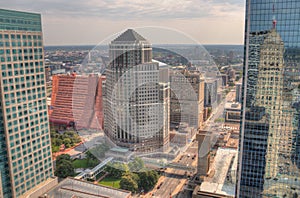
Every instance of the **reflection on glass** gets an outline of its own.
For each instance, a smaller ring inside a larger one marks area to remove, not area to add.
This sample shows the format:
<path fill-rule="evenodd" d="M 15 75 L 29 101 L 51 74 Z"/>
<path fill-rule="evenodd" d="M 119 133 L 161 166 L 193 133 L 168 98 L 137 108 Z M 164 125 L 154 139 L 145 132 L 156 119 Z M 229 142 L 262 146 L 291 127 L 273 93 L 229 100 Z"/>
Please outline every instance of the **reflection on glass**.
<path fill-rule="evenodd" d="M 300 136 L 299 127 L 299 99 L 300 88 L 299 69 L 300 69 L 299 50 L 300 41 L 298 24 L 300 15 L 296 8 L 300 6 L 300 2 L 290 1 L 274 1 L 270 2 L 254 1 L 247 1 L 246 39 L 245 42 L 245 75 L 243 88 L 246 90 L 243 101 L 243 116 L 240 139 L 239 174 L 237 192 L 238 197 L 300 197 L 300 163 L 299 140 Z"/>

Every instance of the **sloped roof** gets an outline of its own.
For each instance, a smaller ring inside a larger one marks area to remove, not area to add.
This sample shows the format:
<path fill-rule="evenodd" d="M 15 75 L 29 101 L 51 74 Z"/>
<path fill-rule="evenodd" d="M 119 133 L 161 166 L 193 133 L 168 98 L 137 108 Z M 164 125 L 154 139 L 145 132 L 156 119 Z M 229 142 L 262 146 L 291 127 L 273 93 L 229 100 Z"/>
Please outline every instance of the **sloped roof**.
<path fill-rule="evenodd" d="M 118 41 L 122 42 L 123 41 L 147 41 L 147 40 L 135 31 L 132 29 L 127 29 L 127 30 L 117 37 L 113 42 Z"/>

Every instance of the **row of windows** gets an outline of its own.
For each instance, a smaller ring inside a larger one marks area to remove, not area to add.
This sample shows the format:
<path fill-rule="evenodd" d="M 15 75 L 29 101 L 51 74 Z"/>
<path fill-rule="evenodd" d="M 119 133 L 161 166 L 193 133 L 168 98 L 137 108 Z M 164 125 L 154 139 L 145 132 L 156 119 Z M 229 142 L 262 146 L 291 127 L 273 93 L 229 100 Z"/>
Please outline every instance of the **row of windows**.
<path fill-rule="evenodd" d="M 15 61 L 21 61 L 38 60 L 43 59 L 43 55 L 33 55 L 35 56 L 29 55 L 30 56 L 23 55 L 25 56 L 4 56 L 6 57 L 0 56 L 0 59 L 2 63 L 8 61 L 6 62 Z"/>
<path fill-rule="evenodd" d="M 28 68 L 29 66 L 32 67 L 43 67 L 43 61 L 34 61 L 36 62 L 29 61 L 31 62 L 19 63 L 12 63 L 14 64 L 9 63 L 5 64 L 7 63 L 2 63 L 1 66 L 2 70 L 10 69 L 15 68 L 13 69 L 21 68 L 25 68 L 23 67 Z"/>
<path fill-rule="evenodd" d="M 25 53 L 23 54 L 32 53 L 39 53 L 37 52 L 41 53 L 43 52 L 42 48 L 26 48 L 24 49 L 0 49 L 0 55 L 3 55 L 4 53 L 9 54 L 15 54 L 19 53 L 20 54 Z"/>
<path fill-rule="evenodd" d="M 33 42 L 29 41 L 30 42 L 25 41 L 21 42 L 22 41 L 1 41 L 0 39 L 0 47 L 42 47 L 42 43 L 41 41 L 39 42 L 35 42 L 37 41 Z"/>
<path fill-rule="evenodd" d="M 27 39 L 31 40 L 29 39 L 38 40 L 36 39 L 41 40 L 42 38 L 42 36 L 40 35 L 31 35 L 21 34 L 23 35 L 19 34 L 1 34 L 0 32 L 0 39 L 19 39 L 17 40 L 22 39 L 24 40 Z M 0 21 L 1 23 L 1 19 Z"/>

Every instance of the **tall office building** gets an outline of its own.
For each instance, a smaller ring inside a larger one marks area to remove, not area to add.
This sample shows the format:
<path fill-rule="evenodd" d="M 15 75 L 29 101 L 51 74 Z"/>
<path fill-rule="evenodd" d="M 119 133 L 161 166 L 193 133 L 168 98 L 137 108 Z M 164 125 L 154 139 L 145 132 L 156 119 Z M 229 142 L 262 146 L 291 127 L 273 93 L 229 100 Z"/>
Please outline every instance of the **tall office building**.
<path fill-rule="evenodd" d="M 238 83 L 234 86 L 236 86 L 236 92 L 235 101 L 241 103 L 242 99 L 242 84 L 240 83 Z"/>
<path fill-rule="evenodd" d="M 13 197 L 20 197 L 25 193 L 42 184 L 53 175 L 50 134 L 48 119 L 46 99 L 45 74 L 43 56 L 43 42 L 41 20 L 41 16 L 36 14 L 6 10 L 0 9 L 0 58 L 1 62 L 0 83 L 0 189 L 0 197 L 8 198 Z"/>
<path fill-rule="evenodd" d="M 300 99 L 299 95 L 300 83 L 300 60 L 299 56 L 300 48 L 300 29 L 298 28 L 300 19 L 299 10 L 300 6 L 300 2 L 291 0 L 281 0 L 265 2 L 261 1 L 248 0 L 246 4 L 246 20 L 245 53 L 244 70 L 242 115 L 243 115 L 240 137 L 238 178 L 237 185 L 237 197 L 290 197 L 295 198 L 300 196 L 300 127 L 299 123 L 300 119 Z"/>
<path fill-rule="evenodd" d="M 160 103 L 159 93 L 160 89 L 159 80 L 159 66 L 157 62 L 152 62 L 152 48 L 150 43 L 144 38 L 132 29 L 128 29 L 118 37 L 110 43 L 109 49 L 110 63 L 106 69 L 106 91 L 104 115 L 104 130 L 107 136 L 117 145 L 122 147 L 126 147 L 133 151 L 146 152 L 157 150 L 164 147 L 164 142 L 168 144 L 168 141 L 164 141 L 164 137 L 169 138 L 161 132 L 163 127 L 164 119 L 163 107 Z"/>
<path fill-rule="evenodd" d="M 203 124 L 204 102 L 204 78 L 203 74 L 197 71 L 190 71 L 186 69 L 179 71 L 172 71 L 170 77 L 172 91 L 171 95 L 170 114 L 170 122 L 174 125 L 178 125 L 181 123 L 187 123 L 191 127 L 197 128 L 201 128 Z M 191 92 L 195 93 L 192 96 Z"/>

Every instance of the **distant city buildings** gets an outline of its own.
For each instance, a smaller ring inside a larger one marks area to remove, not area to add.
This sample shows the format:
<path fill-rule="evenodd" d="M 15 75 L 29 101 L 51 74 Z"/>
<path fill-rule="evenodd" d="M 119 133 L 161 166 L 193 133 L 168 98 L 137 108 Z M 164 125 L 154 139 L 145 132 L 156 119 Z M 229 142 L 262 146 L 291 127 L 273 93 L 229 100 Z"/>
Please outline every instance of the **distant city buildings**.
<path fill-rule="evenodd" d="M 217 77 L 222 78 L 222 86 L 226 87 L 228 84 L 228 75 L 226 74 L 221 74 Z"/>
<path fill-rule="evenodd" d="M 203 123 L 204 103 L 204 84 L 205 84 L 204 80 L 204 76 L 199 72 L 195 71 L 191 71 L 184 69 L 180 71 L 171 71 L 170 79 L 171 83 L 171 87 L 173 91 L 171 93 L 171 103 L 170 105 L 171 109 L 170 116 L 170 120 L 171 124 L 178 126 L 181 122 L 184 123 L 188 123 L 192 127 L 199 128 L 197 127 L 202 127 Z M 184 108 L 192 103 L 196 103 L 194 104 L 197 105 L 198 109 L 189 108 L 191 109 Z M 186 90 L 188 86 L 191 90 L 190 91 Z M 193 95 L 189 92 L 191 91 L 195 94 Z"/>
<path fill-rule="evenodd" d="M 132 29 L 128 29 L 114 40 L 110 44 L 109 52 L 110 62 L 105 72 L 106 76 L 106 91 L 105 104 L 104 131 L 108 138 L 114 142 L 117 146 L 126 147 L 132 151 L 145 152 L 149 152 L 167 148 L 163 145 L 168 143 L 166 134 L 168 129 L 163 126 L 164 120 L 168 118 L 162 116 L 167 114 L 167 108 L 162 108 L 160 104 L 159 67 L 158 62 L 152 62 L 152 51 L 151 44 L 144 38 Z M 166 92 L 164 86 L 162 85 L 161 93 Z M 160 98 L 163 100 L 164 96 Z"/>
<path fill-rule="evenodd" d="M 236 71 L 231 67 L 229 67 L 228 71 L 227 69 L 228 81 L 231 82 L 235 82 L 236 78 Z"/>
<path fill-rule="evenodd" d="M 53 170 L 49 124 L 47 108 L 46 87 L 45 77 L 43 40 L 41 20 L 40 14 L 37 14 L 0 9 L 0 57 L 1 61 L 0 86 L 1 99 L 0 100 L 0 197 L 6 198 L 17 197 L 25 197 L 33 192 L 38 188 L 46 184 L 50 184 L 53 176 Z M 49 186 L 44 186 L 41 192 L 49 189 Z"/>
<path fill-rule="evenodd" d="M 241 103 L 242 101 L 242 84 L 240 83 L 236 83 L 235 86 L 236 86 L 236 90 L 234 91 L 236 91 L 236 95 L 235 100 L 236 102 Z"/>
<path fill-rule="evenodd" d="M 240 136 L 238 179 L 237 180 L 237 197 L 300 197 L 300 185 L 299 181 L 300 175 L 299 140 L 300 136 L 299 127 L 299 100 L 298 93 L 300 82 L 299 77 L 296 77 L 299 72 L 299 58 L 294 55 L 299 53 L 299 29 L 295 29 L 294 23 L 299 23 L 293 16 L 298 13 L 294 7 L 300 6 L 300 2 L 296 2 L 288 0 L 283 2 L 257 2 L 247 1 L 247 27 L 245 45 L 246 55 L 244 69 L 244 77 L 247 81 L 246 88 L 247 92 L 244 98 L 246 108 L 241 110 L 244 112 Z M 284 8 L 287 12 L 278 12 Z M 270 20 L 273 18 L 273 26 Z M 278 23 L 275 19 L 279 19 Z"/>
<path fill-rule="evenodd" d="M 225 122 L 236 123 L 240 123 L 241 111 L 241 104 L 239 103 L 227 102 L 225 105 L 224 110 L 225 118 Z"/>
<path fill-rule="evenodd" d="M 214 108 L 217 104 L 217 99 L 218 87 L 218 83 L 217 79 L 206 79 L 205 83 L 204 84 L 204 106 L 207 107 L 212 107 Z"/>

